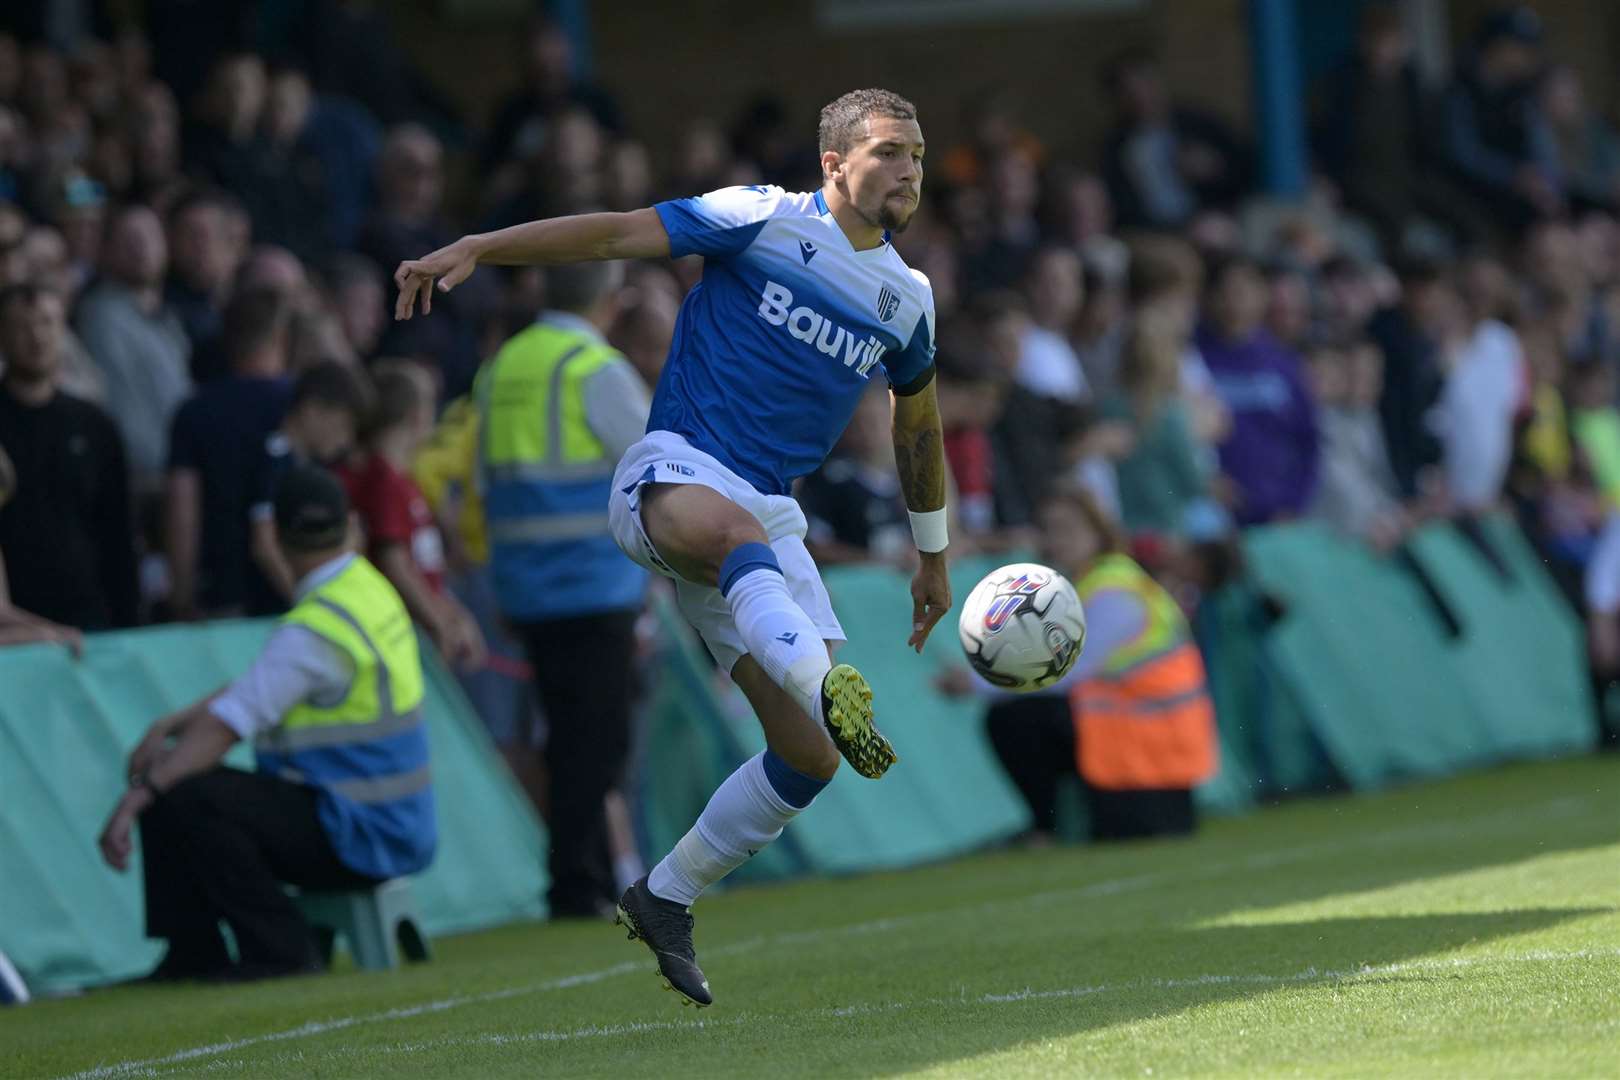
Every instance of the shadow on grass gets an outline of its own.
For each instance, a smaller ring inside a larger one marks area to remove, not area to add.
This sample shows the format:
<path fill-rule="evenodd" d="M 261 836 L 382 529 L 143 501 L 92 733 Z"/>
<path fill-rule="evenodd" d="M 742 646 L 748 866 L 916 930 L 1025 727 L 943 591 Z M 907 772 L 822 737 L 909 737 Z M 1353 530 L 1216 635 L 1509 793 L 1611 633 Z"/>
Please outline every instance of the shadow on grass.
<path fill-rule="evenodd" d="M 1537 931 L 1611 909 L 1567 908 L 1468 914 L 1325 919 L 1318 921 L 1172 931 L 1102 939 L 997 941 L 957 951 L 958 969 L 975 972 L 974 991 L 913 1006 L 878 1001 L 873 1023 L 827 1042 L 828 1057 L 817 1066 L 822 1075 L 895 1073 L 964 1059 L 1282 990 L 1331 983 L 1371 970 L 1377 981 L 1421 978 L 1425 970 L 1448 975 L 1467 973 L 1466 962 L 1454 968 L 1439 960 L 1429 969 L 1420 959 L 1468 946 Z M 1007 971 L 1004 985 L 997 986 L 996 971 Z M 1074 963 L 1053 962 L 1069 951 Z M 836 1029 L 837 1019 L 818 1021 Z"/>

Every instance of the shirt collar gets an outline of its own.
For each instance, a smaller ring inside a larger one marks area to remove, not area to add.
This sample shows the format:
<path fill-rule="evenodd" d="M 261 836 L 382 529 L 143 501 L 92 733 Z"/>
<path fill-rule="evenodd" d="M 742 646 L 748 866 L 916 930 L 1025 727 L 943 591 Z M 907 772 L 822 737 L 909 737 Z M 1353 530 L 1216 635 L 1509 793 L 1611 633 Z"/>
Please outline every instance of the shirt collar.
<path fill-rule="evenodd" d="M 548 309 L 542 313 L 538 321 L 560 329 L 579 333 L 599 342 L 604 342 L 605 338 L 595 324 L 575 313 Z"/>
<path fill-rule="evenodd" d="M 294 603 L 301 601 L 311 592 L 330 581 L 349 566 L 357 556 L 352 552 L 346 552 L 321 564 L 307 574 L 296 584 L 294 592 Z"/>

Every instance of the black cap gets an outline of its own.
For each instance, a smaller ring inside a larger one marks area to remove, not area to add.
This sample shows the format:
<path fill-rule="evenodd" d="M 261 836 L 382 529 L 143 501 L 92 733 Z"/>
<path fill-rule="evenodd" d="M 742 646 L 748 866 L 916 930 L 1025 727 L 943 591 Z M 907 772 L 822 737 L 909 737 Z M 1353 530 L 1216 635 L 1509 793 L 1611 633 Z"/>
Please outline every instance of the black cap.
<path fill-rule="evenodd" d="M 300 464 L 292 466 L 277 482 L 274 491 L 274 516 L 278 538 L 283 546 L 296 551 L 320 551 L 341 546 L 347 537 L 349 502 L 343 486 L 329 471 L 317 465 Z"/>
<path fill-rule="evenodd" d="M 1522 4 L 1516 4 L 1493 12 L 1482 24 L 1478 39 L 1480 47 L 1485 47 L 1501 39 L 1511 39 L 1526 45 L 1540 45 L 1544 27 L 1540 16 L 1531 8 Z"/>

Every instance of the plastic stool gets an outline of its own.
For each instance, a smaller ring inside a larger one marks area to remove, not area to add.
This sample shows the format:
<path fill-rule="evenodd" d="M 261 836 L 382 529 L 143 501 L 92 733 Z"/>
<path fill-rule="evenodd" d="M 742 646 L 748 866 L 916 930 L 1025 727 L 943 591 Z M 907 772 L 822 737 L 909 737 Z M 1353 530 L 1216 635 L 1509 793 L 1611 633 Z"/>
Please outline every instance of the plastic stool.
<path fill-rule="evenodd" d="M 369 890 L 305 893 L 296 897 L 295 902 L 315 930 L 323 959 L 330 963 L 336 935 L 342 934 L 358 967 L 367 970 L 387 970 L 399 966 L 401 948 L 409 961 L 424 962 L 431 958 L 430 942 L 421 929 L 421 920 L 408 879 L 395 877 Z"/>

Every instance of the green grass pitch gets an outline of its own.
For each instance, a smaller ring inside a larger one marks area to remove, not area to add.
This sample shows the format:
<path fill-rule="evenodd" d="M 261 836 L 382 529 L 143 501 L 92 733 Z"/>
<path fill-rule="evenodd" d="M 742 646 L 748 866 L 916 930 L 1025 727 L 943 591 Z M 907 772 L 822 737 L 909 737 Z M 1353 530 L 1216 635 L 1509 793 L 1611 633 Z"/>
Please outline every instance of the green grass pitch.
<path fill-rule="evenodd" d="M 435 963 L 382 976 L 351 972 L 236 988 L 120 988 L 0 1012 L 0 1076 L 134 1077 L 935 1076 L 1620 1076 L 1620 762 L 1612 756 L 1523 766 L 1366 797 L 1305 800 L 1241 819 L 1212 822 L 1195 840 L 984 855 L 908 872 L 733 891 L 698 905 L 698 949 L 718 999 L 712 1010 L 683 1009 L 658 983 L 646 950 L 607 925 L 522 926 L 438 941 Z"/>

